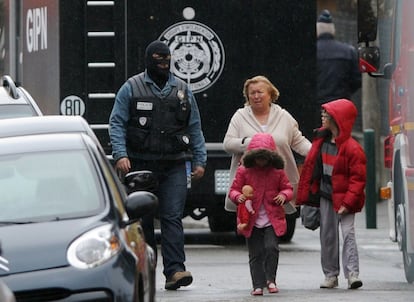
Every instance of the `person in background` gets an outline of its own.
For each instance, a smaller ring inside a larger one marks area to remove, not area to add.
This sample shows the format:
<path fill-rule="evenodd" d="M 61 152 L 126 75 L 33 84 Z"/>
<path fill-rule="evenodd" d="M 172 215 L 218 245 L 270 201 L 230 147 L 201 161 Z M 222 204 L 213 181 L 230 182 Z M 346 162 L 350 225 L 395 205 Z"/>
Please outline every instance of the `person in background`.
<path fill-rule="evenodd" d="M 252 137 L 242 161 L 242 165 L 238 167 L 236 174 L 229 191 L 229 198 L 238 206 L 246 201 L 246 197 L 243 193 L 243 187 L 248 184 L 255 188 L 255 193 L 251 200 L 254 211 L 246 227 L 237 231 L 245 237 L 249 253 L 249 263 L 253 289 L 251 294 L 255 296 L 263 295 L 263 288 L 267 287 L 268 292 L 272 294 L 279 291 L 276 285 L 276 276 L 279 259 L 279 252 L 278 237 L 283 235 L 287 229 L 284 209 L 283 205 L 293 197 L 293 189 L 284 170 L 284 160 L 278 153 L 272 135 L 267 133 L 257 133 Z"/>
<path fill-rule="evenodd" d="M 361 87 L 361 73 L 359 67 L 359 63 L 358 54 L 355 48 L 351 45 L 339 41 L 335 39 L 335 26 L 331 15 L 329 11 L 325 9 L 321 13 L 318 18 L 316 23 L 317 45 L 317 106 L 315 121 L 315 125 L 320 125 L 319 109 L 321 104 L 334 100 L 343 98 L 347 99 L 351 99 L 352 95 Z"/>
<path fill-rule="evenodd" d="M 311 147 L 311 142 L 304 136 L 300 130 L 297 122 L 288 111 L 276 104 L 279 97 L 279 91 L 265 76 L 259 75 L 245 81 L 243 89 L 243 93 L 245 100 L 244 107 L 237 110 L 232 117 L 223 141 L 224 150 L 232 155 L 230 171 L 230 184 L 233 179 L 237 168 L 240 164 L 241 158 L 252 138 L 257 133 L 268 133 L 272 135 L 275 142 L 278 147 L 279 154 L 284 158 L 285 164 L 285 171 L 294 189 L 294 195 L 291 202 L 285 204 L 286 213 L 290 214 L 295 211 L 295 200 L 297 185 L 299 178 L 299 174 L 294 154 L 292 150 L 305 157 Z M 227 197 L 225 201 L 225 210 L 235 212 L 236 208 L 235 204 Z"/>
<path fill-rule="evenodd" d="M 351 101 L 346 99 L 338 99 L 322 105 L 322 127 L 316 131 L 310 152 L 305 159 L 299 183 L 297 198 L 297 205 L 306 204 L 311 196 L 320 196 L 320 227 L 321 261 L 322 269 L 326 279 L 320 284 L 320 288 L 334 288 L 338 286 L 338 277 L 340 270 L 340 251 L 339 224 L 341 228 L 343 242 L 342 253 L 342 264 L 344 275 L 348 282 L 348 289 L 357 289 L 363 285 L 359 277 L 359 259 L 354 227 L 355 214 L 361 211 L 365 203 L 366 167 L 366 156 L 361 146 L 351 135 L 352 127 L 357 115 L 357 109 Z"/>
<path fill-rule="evenodd" d="M 187 193 L 186 152 L 191 151 L 192 155 L 192 177 L 197 179 L 203 177 L 206 164 L 207 156 L 199 111 L 195 98 L 185 83 L 170 72 L 170 65 L 171 55 L 168 46 L 163 42 L 156 40 L 148 45 L 145 52 L 145 71 L 128 79 L 122 86 L 117 93 L 113 109 L 110 116 L 109 127 L 113 158 L 116 163 L 116 169 L 125 174 L 131 171 L 144 170 L 151 170 L 158 179 L 158 188 L 156 194 L 159 200 L 158 213 L 161 230 L 161 251 L 164 266 L 163 273 L 166 277 L 165 290 L 175 290 L 182 286 L 189 286 L 193 280 L 191 273 L 187 271 L 185 265 L 184 236 L 182 219 Z M 142 224 L 147 241 L 156 252 L 156 242 L 154 232 L 154 217 L 151 215 L 143 218 Z"/>

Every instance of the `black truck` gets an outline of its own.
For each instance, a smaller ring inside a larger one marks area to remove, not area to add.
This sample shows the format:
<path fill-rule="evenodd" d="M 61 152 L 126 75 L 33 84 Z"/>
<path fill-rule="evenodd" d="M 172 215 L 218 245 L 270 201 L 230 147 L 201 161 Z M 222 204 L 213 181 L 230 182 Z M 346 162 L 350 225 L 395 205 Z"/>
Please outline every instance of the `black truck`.
<path fill-rule="evenodd" d="M 197 182 L 193 181 L 189 191 L 185 215 L 198 219 L 208 217 L 210 229 L 215 232 L 235 230 L 235 216 L 224 210 L 224 197 L 229 184 L 228 173 L 231 156 L 223 151 L 222 142 L 229 122 L 234 112 L 243 105 L 242 86 L 246 79 L 259 74 L 265 75 L 277 86 L 281 93 L 279 104 L 286 109 L 297 119 L 304 134 L 309 137 L 311 133 L 315 98 L 316 48 L 315 43 L 316 1 L 266 0 L 228 0 L 216 1 L 194 0 L 122 0 L 110 1 L 78 0 L 0 0 L 1 23 L 1 73 L 11 75 L 31 93 L 45 114 L 82 115 L 94 129 L 108 155 L 112 154 L 108 134 L 108 120 L 117 91 L 127 78 L 144 69 L 144 51 L 147 44 L 157 38 L 167 42 L 173 54 L 172 72 L 190 85 L 196 97 L 201 114 L 208 153 L 208 163 L 205 176 Z M 283 239 L 289 241 L 294 233 L 297 215 L 289 215 L 288 220 L 288 232 Z"/>

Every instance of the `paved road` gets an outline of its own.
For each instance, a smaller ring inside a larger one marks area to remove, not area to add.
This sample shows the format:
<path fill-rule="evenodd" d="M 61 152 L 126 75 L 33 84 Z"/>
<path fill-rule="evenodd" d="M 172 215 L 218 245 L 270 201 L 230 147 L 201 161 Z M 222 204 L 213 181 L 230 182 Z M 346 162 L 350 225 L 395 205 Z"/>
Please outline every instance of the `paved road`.
<path fill-rule="evenodd" d="M 281 245 L 280 263 L 277 280 L 281 292 L 276 295 L 266 295 L 262 297 L 253 297 L 249 295 L 250 287 L 250 281 L 247 251 L 242 240 L 235 238 L 234 234 L 211 234 L 207 228 L 201 224 L 193 224 L 186 222 L 186 238 L 187 268 L 193 273 L 194 283 L 190 286 L 174 292 L 163 290 L 164 281 L 159 263 L 157 270 L 157 302 L 208 301 L 241 301 L 274 300 L 294 302 L 299 301 L 350 301 L 355 302 L 362 301 L 366 302 L 393 301 L 414 301 L 414 285 L 406 283 L 402 263 L 402 255 L 398 250 L 397 245 L 388 239 L 388 223 L 386 203 L 380 202 L 377 209 L 377 228 L 367 230 L 365 212 L 358 214 L 356 224 L 356 233 L 359 246 L 361 277 L 365 285 L 360 290 L 351 291 L 346 289 L 346 281 L 341 274 L 339 282 L 339 288 L 332 290 L 325 290 L 319 289 L 319 284 L 323 278 L 319 262 L 320 252 L 318 231 L 311 231 L 303 228 L 298 220 L 297 229 L 291 243 Z"/>

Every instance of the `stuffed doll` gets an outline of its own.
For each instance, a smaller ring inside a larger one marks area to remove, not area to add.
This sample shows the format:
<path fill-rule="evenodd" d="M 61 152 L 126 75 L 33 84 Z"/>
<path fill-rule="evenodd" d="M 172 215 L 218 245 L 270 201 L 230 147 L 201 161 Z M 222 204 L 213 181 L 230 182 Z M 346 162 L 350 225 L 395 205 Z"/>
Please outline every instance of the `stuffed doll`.
<path fill-rule="evenodd" d="M 244 185 L 242 188 L 242 193 L 245 197 L 246 199 L 244 203 L 240 203 L 238 206 L 237 214 L 239 218 L 239 222 L 237 226 L 238 230 L 242 230 L 247 227 L 251 215 L 255 214 L 255 212 L 252 206 L 252 202 L 253 194 L 254 190 L 252 186 L 248 185 Z"/>

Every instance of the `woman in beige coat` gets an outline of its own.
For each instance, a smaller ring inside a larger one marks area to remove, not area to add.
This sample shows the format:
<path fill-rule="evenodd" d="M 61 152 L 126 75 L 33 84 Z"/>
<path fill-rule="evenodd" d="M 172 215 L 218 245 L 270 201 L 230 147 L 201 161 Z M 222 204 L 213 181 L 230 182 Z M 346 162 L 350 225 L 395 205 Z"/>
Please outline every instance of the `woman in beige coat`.
<path fill-rule="evenodd" d="M 285 161 L 285 171 L 294 189 L 294 196 L 290 204 L 295 205 L 297 186 L 299 179 L 299 174 L 294 155 L 292 150 L 301 155 L 306 156 L 311 147 L 311 143 L 302 133 L 299 129 L 297 121 L 293 118 L 291 114 L 275 103 L 279 96 L 279 92 L 275 86 L 264 76 L 256 76 L 244 82 L 243 94 L 246 101 L 244 107 L 237 110 L 231 120 L 223 142 L 224 146 L 224 150 L 232 155 L 230 171 L 230 184 L 234 178 L 235 172 L 240 162 L 241 158 L 254 134 L 259 132 L 270 133 L 273 137 L 278 147 L 278 151 Z M 225 209 L 232 212 L 236 211 L 236 206 L 227 196 L 225 204 Z M 288 214 L 293 207 L 285 207 Z"/>

